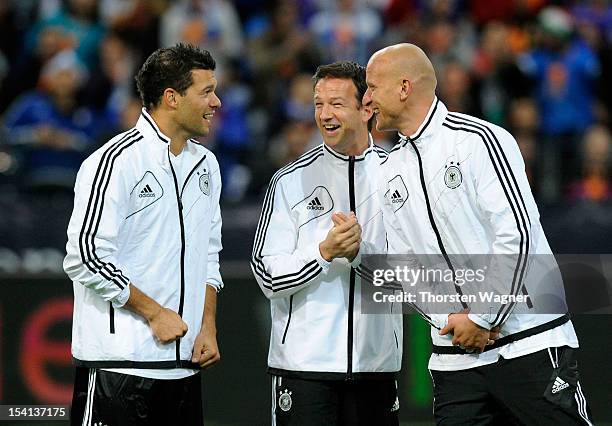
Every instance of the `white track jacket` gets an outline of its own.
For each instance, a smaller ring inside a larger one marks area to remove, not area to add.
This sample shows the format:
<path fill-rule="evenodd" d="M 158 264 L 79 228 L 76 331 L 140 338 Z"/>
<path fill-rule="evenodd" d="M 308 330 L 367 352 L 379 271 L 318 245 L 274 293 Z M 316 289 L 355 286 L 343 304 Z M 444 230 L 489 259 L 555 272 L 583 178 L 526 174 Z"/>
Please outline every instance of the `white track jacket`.
<path fill-rule="evenodd" d="M 522 254 L 512 266 L 517 272 L 515 281 L 506 285 L 512 294 L 536 294 L 538 281 L 531 275 L 532 269 L 528 263 L 534 254 L 552 254 L 540 223 L 538 210 L 530 189 L 521 155 L 517 143 L 507 131 L 490 123 L 467 115 L 449 112 L 443 103 L 435 99 L 425 120 L 417 132 L 409 137 L 400 134 L 400 140 L 383 164 L 379 190 L 389 245 L 388 252 L 392 254 L 440 254 L 447 256 L 458 254 Z M 577 347 L 578 343 L 571 321 L 560 326 L 478 355 L 432 355 L 429 368 L 437 370 L 458 370 L 496 362 L 500 354 L 505 358 L 514 358 L 550 347 L 567 345 Z M 486 329 L 501 325 L 501 337 L 512 334 L 552 321 L 561 314 L 531 314 L 527 303 L 492 304 L 485 313 L 470 313 L 469 318 Z M 447 314 L 436 314 L 427 319 L 435 324 L 431 333 L 434 346 L 452 346 L 451 335 L 439 336 L 437 327 L 442 328 L 447 322 Z"/>
<path fill-rule="evenodd" d="M 221 183 L 218 164 L 214 155 L 202 145 L 190 140 L 181 154 L 186 156 L 183 163 L 190 171 L 183 183 L 178 180 L 170 161 L 169 138 L 163 135 L 145 109 L 134 128 L 113 138 L 88 158 L 80 167 L 75 187 L 75 205 L 68 229 L 67 255 L 64 261 L 64 269 L 74 283 L 74 310 L 72 338 L 72 354 L 77 365 L 99 368 L 200 368 L 190 362 L 195 338 L 201 326 L 207 283 L 218 289 L 223 286 L 219 271 L 219 253 L 221 249 L 221 220 L 219 202 Z M 146 320 L 122 307 L 129 297 L 130 282 L 161 305 L 179 313 L 190 329 L 183 338 L 170 344 L 162 344 L 155 340 Z"/>
<path fill-rule="evenodd" d="M 302 155 L 299 159 L 278 171 L 272 179 L 266 194 L 255 238 L 251 266 L 257 281 L 263 292 L 270 300 L 272 324 L 268 362 L 270 373 L 281 375 L 320 379 L 343 379 L 399 371 L 402 351 L 402 328 L 401 315 L 392 313 L 375 315 L 360 314 L 360 296 L 361 280 L 346 259 L 335 259 L 329 263 L 320 256 L 319 245 L 333 225 L 331 218 L 333 212 L 355 212 L 362 227 L 362 243 L 360 253 L 381 253 L 385 247 L 385 234 L 376 191 L 376 183 L 381 161 L 386 158 L 386 152 L 371 143 L 362 156 L 348 157 L 337 153 L 323 144 Z"/>

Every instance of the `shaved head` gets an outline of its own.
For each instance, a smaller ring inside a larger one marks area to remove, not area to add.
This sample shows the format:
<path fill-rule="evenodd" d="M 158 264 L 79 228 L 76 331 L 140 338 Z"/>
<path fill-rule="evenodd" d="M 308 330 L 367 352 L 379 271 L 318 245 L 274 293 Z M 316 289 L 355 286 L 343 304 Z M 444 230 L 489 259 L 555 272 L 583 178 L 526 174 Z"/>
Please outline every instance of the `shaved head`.
<path fill-rule="evenodd" d="M 422 119 L 427 113 L 434 100 L 437 82 L 433 65 L 422 49 L 415 45 L 406 43 L 402 43 L 387 47 L 376 52 L 369 60 L 366 71 L 366 81 L 369 88 L 364 97 L 364 105 L 371 104 L 376 115 L 377 129 L 381 131 L 390 130 L 398 130 L 408 135 L 420 125 Z"/>
<path fill-rule="evenodd" d="M 431 62 L 422 49 L 413 44 L 405 43 L 401 43 L 384 48 L 376 52 L 370 59 L 368 63 L 368 68 L 380 66 L 388 76 L 393 78 L 406 79 L 414 86 L 412 90 L 434 94 L 437 83 L 433 66 Z"/>

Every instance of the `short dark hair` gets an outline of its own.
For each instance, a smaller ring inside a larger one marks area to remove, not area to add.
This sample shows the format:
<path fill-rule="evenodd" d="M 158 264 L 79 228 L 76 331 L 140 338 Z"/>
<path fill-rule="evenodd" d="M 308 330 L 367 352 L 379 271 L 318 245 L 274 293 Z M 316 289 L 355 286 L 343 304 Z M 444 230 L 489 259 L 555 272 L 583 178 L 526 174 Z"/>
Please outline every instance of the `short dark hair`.
<path fill-rule="evenodd" d="M 165 90 L 171 88 L 184 95 L 189 86 L 193 85 L 192 70 L 215 70 L 216 62 L 208 51 L 189 44 L 180 43 L 172 47 L 158 49 L 147 58 L 135 78 L 137 86 L 143 105 L 148 109 L 152 109 L 158 105 Z"/>
<path fill-rule="evenodd" d="M 333 78 L 348 79 L 352 80 L 356 90 L 356 96 L 359 108 L 362 108 L 363 97 L 367 89 L 366 78 L 366 68 L 358 63 L 350 61 L 339 61 L 331 64 L 321 65 L 318 67 L 313 77 L 313 88 L 321 79 L 328 78 Z M 372 130 L 372 127 L 374 116 L 368 121 L 368 131 Z"/>

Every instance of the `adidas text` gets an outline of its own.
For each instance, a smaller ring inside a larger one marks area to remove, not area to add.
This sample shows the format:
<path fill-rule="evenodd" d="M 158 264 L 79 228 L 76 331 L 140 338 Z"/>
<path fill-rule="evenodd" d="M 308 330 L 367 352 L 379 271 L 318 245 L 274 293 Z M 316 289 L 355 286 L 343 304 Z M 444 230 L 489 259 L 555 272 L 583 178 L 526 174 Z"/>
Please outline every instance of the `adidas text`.
<path fill-rule="evenodd" d="M 324 208 L 317 197 L 316 197 L 310 201 L 307 206 L 307 210 L 313 210 L 320 211 L 324 210 Z"/>

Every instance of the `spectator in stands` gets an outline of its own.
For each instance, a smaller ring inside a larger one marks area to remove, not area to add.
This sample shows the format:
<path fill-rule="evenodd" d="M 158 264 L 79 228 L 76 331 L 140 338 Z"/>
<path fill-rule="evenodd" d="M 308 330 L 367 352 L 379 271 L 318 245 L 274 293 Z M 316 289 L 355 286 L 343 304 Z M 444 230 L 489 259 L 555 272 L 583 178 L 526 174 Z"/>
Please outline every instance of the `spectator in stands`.
<path fill-rule="evenodd" d="M 419 0 L 388 0 L 381 12 L 384 20 L 385 31 L 377 43 L 377 47 L 381 45 L 387 45 L 397 43 L 406 40 L 414 40 L 421 29 L 422 29 L 419 10 Z"/>
<path fill-rule="evenodd" d="M 4 86 L 0 94 L 0 111 L 2 111 L 17 97 L 25 92 L 33 89 L 38 83 L 40 76 L 40 71 L 47 61 L 66 47 L 65 39 L 60 28 L 52 27 L 42 29 L 35 40 L 30 40 L 36 44 L 30 49 L 21 49 L 20 54 L 16 56 L 12 64 Z M 22 44 L 21 41 L 16 44 Z"/>
<path fill-rule="evenodd" d="M 382 34 L 384 29 L 380 17 L 377 12 L 364 2 L 357 0 L 337 0 L 324 4 L 323 9 L 313 16 L 309 24 L 309 28 L 320 48 L 325 54 L 324 61 L 331 62 L 342 60 L 353 60 L 359 63 L 366 63 L 374 43 Z"/>
<path fill-rule="evenodd" d="M 460 57 L 454 49 L 456 32 L 454 27 L 451 22 L 439 20 L 431 23 L 424 30 L 424 47 L 436 69 L 436 76 L 441 81 L 446 65 L 451 62 L 459 61 Z"/>
<path fill-rule="evenodd" d="M 572 15 L 575 21 L 578 33 L 597 55 L 601 66 L 601 77 L 612 75 L 612 47 L 610 43 L 612 40 L 612 5 L 605 4 L 609 2 L 598 0 L 591 0 L 576 5 L 572 10 Z M 610 111 L 612 111 L 612 79 L 608 78 L 600 78 L 597 84 L 596 94 L 604 109 L 598 109 L 597 113 L 599 120 L 606 120 L 610 123 Z"/>
<path fill-rule="evenodd" d="M 553 186 L 560 188 L 574 179 L 580 166 L 576 161 L 578 144 L 582 134 L 594 121 L 594 84 L 600 69 L 596 55 L 586 43 L 573 35 L 573 23 L 569 14 L 557 7 L 547 7 L 540 12 L 538 19 L 540 33 L 537 47 L 521 58 L 521 66 L 524 72 L 533 78 L 536 86 L 536 95 L 542 122 L 542 130 L 547 151 L 541 160 L 548 162 L 544 174 L 557 182 Z M 547 196 L 554 198 L 561 191 L 557 189 Z M 555 177 L 560 169 L 561 177 Z"/>
<path fill-rule="evenodd" d="M 109 136 L 115 134 L 119 123 L 121 111 L 129 98 L 135 95 L 135 88 L 133 76 L 135 74 L 138 55 L 134 51 L 121 37 L 114 33 L 108 33 L 100 45 L 100 67 L 90 73 L 90 78 L 83 92 L 82 99 L 87 105 L 102 113 L 109 124 Z"/>
<path fill-rule="evenodd" d="M 438 50 L 444 49 L 456 60 L 468 67 L 471 63 L 475 48 L 477 44 L 477 35 L 473 23 L 466 14 L 461 13 L 464 7 L 460 1 L 456 0 L 431 0 L 424 3 L 421 20 L 424 26 L 421 33 L 426 35 L 424 41 L 426 45 L 431 33 L 436 37 L 440 37 L 444 38 L 447 34 L 452 36 L 452 43 L 447 45 L 442 41 L 436 42 Z"/>
<path fill-rule="evenodd" d="M 602 34 L 605 39 L 612 40 L 612 6 L 607 0 L 588 0 L 586 1 L 576 2 L 576 4 L 572 9 L 572 14 L 576 20 L 582 23 L 587 23 L 596 27 Z"/>
<path fill-rule="evenodd" d="M 546 135 L 558 135 L 570 133 L 580 134 L 594 122 L 593 105 L 594 96 L 593 87 L 594 80 L 599 76 L 599 63 L 594 53 L 583 40 L 573 37 L 573 27 L 571 17 L 562 9 L 550 7 L 543 10 L 539 16 L 540 37 L 538 46 L 524 57 L 522 63 L 526 72 L 536 80 L 536 87 L 539 106 L 543 117 L 543 130 Z"/>
<path fill-rule="evenodd" d="M 612 137 L 609 130 L 605 127 L 600 125 L 595 125 L 588 129 L 582 141 L 582 152 L 583 156 L 582 165 L 582 177 L 571 185 L 568 192 L 568 198 L 571 200 L 586 200 L 596 202 L 612 201 L 612 183 L 610 182 L 612 161 Z"/>
<path fill-rule="evenodd" d="M 279 123 L 284 123 L 288 120 L 308 121 L 312 121 L 313 112 L 311 75 L 304 72 L 295 74 L 286 84 L 279 85 L 272 101 L 272 105 L 267 108 L 268 126 L 267 133 L 269 137 L 274 137 L 279 133 L 282 127 Z"/>
<path fill-rule="evenodd" d="M 533 99 L 529 97 L 523 97 L 512 100 L 510 104 L 508 116 L 508 126 L 509 130 L 515 137 L 525 164 L 526 173 L 533 193 L 536 197 L 540 190 L 539 183 L 539 175 L 540 171 L 538 161 L 538 152 L 540 136 L 539 128 L 540 126 L 540 119 L 536 105 Z"/>
<path fill-rule="evenodd" d="M 26 170 L 27 186 L 50 186 L 71 189 L 78 169 L 85 156 L 92 148 L 98 123 L 97 118 L 90 109 L 81 106 L 77 101 L 77 91 L 87 79 L 87 71 L 74 52 L 66 50 L 56 55 L 43 68 L 38 89 L 28 93 L 17 100 L 9 109 L 5 117 L 5 125 L 8 130 L 10 143 L 24 148 L 27 153 Z"/>
<path fill-rule="evenodd" d="M 58 42 L 61 49 L 72 48 L 90 70 L 96 67 L 98 62 L 98 50 L 105 32 L 104 28 L 99 24 L 97 16 L 97 0 L 66 0 L 58 11 L 48 18 L 44 18 L 37 22 L 27 35 L 25 41 L 25 53 L 30 54 L 39 46 L 41 37 L 47 37 L 50 31 L 57 32 Z"/>
<path fill-rule="evenodd" d="M 241 79 L 239 61 L 232 61 L 226 65 L 225 72 L 218 77 L 219 95 L 223 102 L 223 107 L 218 113 L 219 124 L 206 141 L 207 147 L 213 151 L 218 158 L 222 181 L 222 195 L 225 200 L 240 201 L 246 192 L 251 176 L 250 171 L 244 166 L 253 143 L 251 138 L 248 117 L 248 112 L 252 99 L 251 92 Z"/>
<path fill-rule="evenodd" d="M 472 79 L 467 68 L 457 61 L 448 63 L 444 69 L 442 77 L 439 84 L 438 92 L 439 96 L 445 103 L 450 111 L 463 113 L 478 116 L 480 116 L 480 112 L 477 108 L 477 104 L 474 95 Z"/>
<path fill-rule="evenodd" d="M 304 73 L 302 73 L 295 76 L 292 80 L 289 87 L 289 96 L 283 100 L 281 109 L 282 109 L 284 117 L 304 121 L 311 121 L 314 112 L 312 100 L 312 86 L 311 77 Z"/>
<path fill-rule="evenodd" d="M 160 25 L 160 39 L 162 46 L 170 46 L 180 42 L 185 42 L 205 48 L 210 51 L 217 61 L 220 76 L 223 74 L 222 68 L 230 58 L 239 58 L 242 52 L 243 44 L 243 38 L 242 29 L 237 12 L 232 2 L 228 0 L 179 0 L 171 3 L 170 7 L 162 14 Z"/>
<path fill-rule="evenodd" d="M 257 83 L 253 88 L 257 98 L 264 106 L 270 106 L 274 101 L 276 95 L 286 87 L 287 83 L 296 73 L 303 72 L 311 74 L 322 61 L 321 53 L 317 48 L 309 34 L 300 23 L 297 4 L 292 0 L 280 0 L 273 11 L 270 22 L 264 33 L 249 42 L 249 61 Z"/>
<path fill-rule="evenodd" d="M 107 29 L 114 32 L 119 35 L 128 42 L 130 46 L 140 48 L 142 56 L 146 56 L 158 47 L 159 21 L 160 16 L 166 7 L 167 0 L 100 0 L 98 5 L 101 21 Z M 141 62 L 138 60 L 145 58 L 134 57 L 135 62 Z"/>
<path fill-rule="evenodd" d="M 509 28 L 505 23 L 491 22 L 486 24 L 481 35 L 478 48 L 474 56 L 472 67 L 479 86 L 479 102 L 481 113 L 476 115 L 499 125 L 506 125 L 505 120 L 507 116 L 511 100 L 518 97 L 531 96 L 531 86 L 516 64 L 516 59 L 511 49 Z"/>

